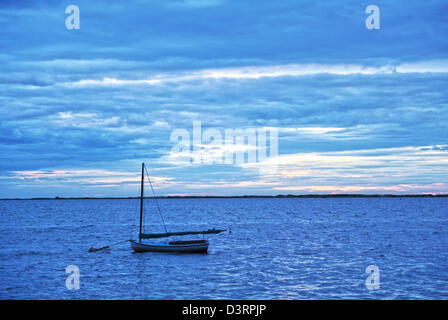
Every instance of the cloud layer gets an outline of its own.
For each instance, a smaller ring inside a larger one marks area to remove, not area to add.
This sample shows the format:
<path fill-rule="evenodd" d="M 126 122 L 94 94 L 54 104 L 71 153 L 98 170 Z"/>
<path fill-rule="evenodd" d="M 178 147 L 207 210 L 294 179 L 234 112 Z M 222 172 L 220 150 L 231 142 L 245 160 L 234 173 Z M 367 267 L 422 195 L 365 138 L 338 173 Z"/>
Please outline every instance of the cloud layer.
<path fill-rule="evenodd" d="M 151 167 L 159 194 L 226 194 L 336 193 L 448 193 L 448 176 L 446 172 L 448 135 L 448 59 L 447 22 L 443 14 L 448 6 L 439 1 L 380 1 L 375 4 L 381 9 L 381 30 L 367 30 L 364 25 L 366 4 L 356 1 L 312 3 L 308 1 L 258 1 L 256 7 L 249 1 L 190 0 L 186 1 L 140 1 L 122 4 L 99 1 L 77 1 L 81 14 L 81 30 L 65 29 L 65 1 L 3 1 L 0 5 L 0 129 L 0 197 L 73 196 L 133 196 L 138 194 L 138 169 L 143 160 Z M 214 129 L 224 134 L 225 129 L 277 128 L 279 157 L 262 162 L 242 165 L 208 164 L 178 164 L 170 155 L 174 144 L 169 138 L 174 129 L 184 129 L 192 134 L 193 121 L 201 121 L 203 130 Z"/>

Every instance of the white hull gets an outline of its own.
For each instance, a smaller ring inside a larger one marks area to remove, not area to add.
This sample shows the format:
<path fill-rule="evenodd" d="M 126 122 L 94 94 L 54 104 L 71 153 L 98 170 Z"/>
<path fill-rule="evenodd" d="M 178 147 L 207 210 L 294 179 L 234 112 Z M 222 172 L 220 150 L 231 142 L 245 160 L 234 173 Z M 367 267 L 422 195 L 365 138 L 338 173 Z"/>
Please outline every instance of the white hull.
<path fill-rule="evenodd" d="M 136 252 L 149 252 L 147 251 L 156 252 L 168 252 L 191 253 L 207 253 L 209 243 L 206 241 L 200 243 L 182 244 L 155 243 L 149 244 L 151 243 L 143 243 L 131 240 L 131 248 Z"/>

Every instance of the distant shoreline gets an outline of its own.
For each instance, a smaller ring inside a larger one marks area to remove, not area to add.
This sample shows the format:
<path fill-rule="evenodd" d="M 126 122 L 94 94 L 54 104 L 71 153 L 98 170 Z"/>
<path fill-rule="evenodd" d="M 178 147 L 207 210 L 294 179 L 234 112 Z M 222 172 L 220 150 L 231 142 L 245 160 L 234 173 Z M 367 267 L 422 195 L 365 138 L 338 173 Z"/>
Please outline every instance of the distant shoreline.
<path fill-rule="evenodd" d="M 232 196 L 157 196 L 156 199 L 227 199 L 250 198 L 418 198 L 422 197 L 427 198 L 439 198 L 448 197 L 448 194 L 406 194 L 402 195 L 388 194 L 375 194 L 371 195 L 365 194 L 315 194 L 311 195 L 261 195 L 254 195 Z M 52 198 L 44 197 L 38 198 L 1 198 L 0 200 L 108 200 L 131 199 L 138 199 L 141 197 L 56 197 Z M 155 197 L 143 197 L 146 199 L 151 199 Z"/>

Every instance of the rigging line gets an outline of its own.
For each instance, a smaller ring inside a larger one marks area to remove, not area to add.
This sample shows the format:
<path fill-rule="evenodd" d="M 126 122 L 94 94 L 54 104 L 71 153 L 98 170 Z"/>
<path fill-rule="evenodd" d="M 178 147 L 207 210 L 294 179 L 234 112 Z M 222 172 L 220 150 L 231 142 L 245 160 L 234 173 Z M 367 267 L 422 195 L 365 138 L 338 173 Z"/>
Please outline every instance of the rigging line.
<path fill-rule="evenodd" d="M 165 232 L 168 232 L 162 215 L 157 199 L 155 195 L 155 193 L 150 179 L 149 176 L 148 172 L 146 168 L 148 166 L 144 166 L 145 170 L 151 189 L 154 197 L 154 199 L 157 205 L 158 211 L 162 220 L 165 230 Z"/>

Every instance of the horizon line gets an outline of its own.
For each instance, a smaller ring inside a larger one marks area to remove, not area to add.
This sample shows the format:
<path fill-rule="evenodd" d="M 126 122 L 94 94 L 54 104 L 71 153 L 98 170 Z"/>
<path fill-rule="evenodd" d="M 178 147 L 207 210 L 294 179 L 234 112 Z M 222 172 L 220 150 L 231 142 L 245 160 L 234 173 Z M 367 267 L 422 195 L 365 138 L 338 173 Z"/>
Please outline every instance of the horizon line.
<path fill-rule="evenodd" d="M 448 194 L 438 194 L 427 193 L 423 194 L 302 194 L 298 195 L 290 194 L 266 195 L 232 195 L 228 196 L 212 195 L 187 195 L 183 196 L 179 195 L 165 196 L 146 196 L 142 198 L 146 199 L 179 199 L 224 198 L 350 198 L 363 197 L 376 198 L 387 197 L 391 198 L 410 197 L 414 198 L 417 197 L 448 197 Z M 127 197 L 123 196 L 115 197 L 57 197 L 43 197 L 21 198 L 0 198 L 0 200 L 92 200 L 121 199 L 140 199 L 140 196 L 131 196 Z"/>

